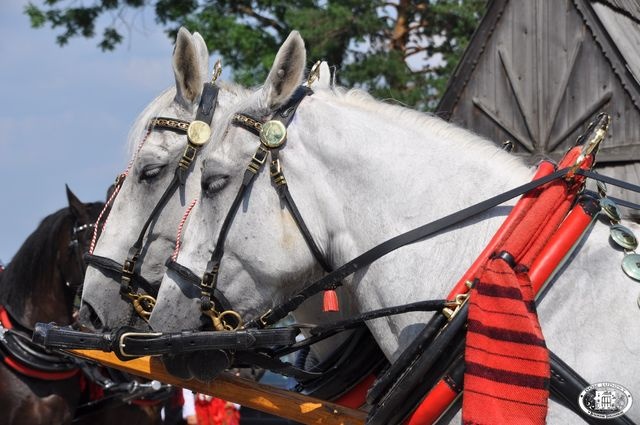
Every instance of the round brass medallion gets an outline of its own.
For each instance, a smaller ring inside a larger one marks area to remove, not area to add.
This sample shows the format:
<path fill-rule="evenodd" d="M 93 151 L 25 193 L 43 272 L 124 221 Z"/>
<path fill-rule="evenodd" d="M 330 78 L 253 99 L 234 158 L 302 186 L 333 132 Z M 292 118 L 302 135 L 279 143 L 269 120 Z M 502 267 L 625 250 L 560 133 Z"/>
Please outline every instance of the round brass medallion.
<path fill-rule="evenodd" d="M 286 128 L 282 122 L 275 120 L 271 120 L 264 123 L 260 132 L 260 139 L 263 144 L 268 148 L 277 148 L 283 144 L 286 138 Z"/>
<path fill-rule="evenodd" d="M 192 144 L 197 146 L 201 146 L 207 143 L 211 136 L 211 129 L 209 125 L 203 121 L 195 120 L 189 124 L 187 131 L 187 135 L 189 140 Z"/>

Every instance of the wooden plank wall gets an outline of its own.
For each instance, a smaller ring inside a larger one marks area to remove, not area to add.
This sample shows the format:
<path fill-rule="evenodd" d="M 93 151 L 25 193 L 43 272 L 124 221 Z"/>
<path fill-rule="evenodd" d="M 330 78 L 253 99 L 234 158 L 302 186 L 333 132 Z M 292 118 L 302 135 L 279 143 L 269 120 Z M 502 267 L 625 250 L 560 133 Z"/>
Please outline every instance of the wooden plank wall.
<path fill-rule="evenodd" d="M 640 184 L 640 166 L 630 161 L 640 161 L 640 112 L 632 102 L 572 0 L 509 0 L 506 5 L 493 33 L 458 101 L 449 113 L 451 121 L 476 132 L 500 144 L 506 140 L 515 142 L 515 153 L 526 157 L 529 163 L 536 163 L 543 155 L 558 159 L 575 141 L 593 115 L 600 111 L 608 112 L 613 118 L 609 134 L 598 157 L 603 173 Z M 640 196 L 626 193 L 611 188 L 611 195 L 640 202 Z"/>

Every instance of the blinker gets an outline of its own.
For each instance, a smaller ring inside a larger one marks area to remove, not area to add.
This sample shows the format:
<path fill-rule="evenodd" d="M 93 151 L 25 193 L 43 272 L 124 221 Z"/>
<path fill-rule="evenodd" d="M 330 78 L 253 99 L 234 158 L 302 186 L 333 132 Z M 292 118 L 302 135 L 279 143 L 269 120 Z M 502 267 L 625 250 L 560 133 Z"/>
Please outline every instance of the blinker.
<path fill-rule="evenodd" d="M 210 138 L 212 133 L 210 126 L 206 123 L 199 120 L 195 120 L 190 123 L 188 128 L 187 133 L 188 138 L 191 143 L 196 146 L 201 146 L 207 143 Z"/>
<path fill-rule="evenodd" d="M 610 233 L 611 237 L 615 243 L 624 249 L 629 250 L 634 250 L 638 247 L 638 242 L 632 231 L 626 227 L 618 224 L 611 226 Z"/>
<path fill-rule="evenodd" d="M 263 145 L 268 148 L 271 149 L 279 147 L 283 144 L 286 138 L 287 132 L 285 125 L 281 122 L 277 120 L 271 120 L 264 123 L 260 131 L 260 139 Z"/>

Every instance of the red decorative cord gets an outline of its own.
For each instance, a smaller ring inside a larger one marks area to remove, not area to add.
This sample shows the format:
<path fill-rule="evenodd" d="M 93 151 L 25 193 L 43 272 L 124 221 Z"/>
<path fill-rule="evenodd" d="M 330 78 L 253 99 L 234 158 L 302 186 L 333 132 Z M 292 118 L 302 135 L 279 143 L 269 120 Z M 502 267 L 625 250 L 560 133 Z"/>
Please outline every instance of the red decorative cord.
<path fill-rule="evenodd" d="M 105 204 L 95 223 L 91 242 L 89 250 L 89 254 L 93 254 L 98 236 L 99 225 L 105 212 L 110 208 L 120 190 L 122 184 L 116 184 L 115 189 Z M 119 177 L 120 182 L 128 176 L 129 172 L 133 166 L 134 162 L 146 140 L 147 140 L 153 128 L 152 126 L 149 126 L 142 140 L 139 144 L 126 169 Z M 105 219 L 101 230 L 104 231 L 108 219 L 108 215 Z"/>
<path fill-rule="evenodd" d="M 198 199 L 194 199 L 190 204 L 186 210 L 179 224 L 176 238 L 176 242 L 175 249 L 171 257 L 172 261 L 176 261 L 178 256 L 181 244 L 181 238 L 184 225 L 188 217 L 196 203 Z"/>

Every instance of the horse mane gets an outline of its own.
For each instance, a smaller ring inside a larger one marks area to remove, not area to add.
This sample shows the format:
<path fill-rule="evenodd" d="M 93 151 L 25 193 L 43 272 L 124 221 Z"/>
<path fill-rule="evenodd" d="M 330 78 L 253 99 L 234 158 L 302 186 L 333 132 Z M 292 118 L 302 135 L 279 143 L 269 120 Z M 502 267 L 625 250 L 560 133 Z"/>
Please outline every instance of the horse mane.
<path fill-rule="evenodd" d="M 21 316 L 23 312 L 21 310 L 25 302 L 45 273 L 51 273 L 51 268 L 57 261 L 56 255 L 58 251 L 53 248 L 57 242 L 62 226 L 72 226 L 73 217 L 69 208 L 67 207 L 45 217 L 34 232 L 29 235 L 0 276 L 0 304 L 14 306 L 12 313 L 17 316 Z M 52 275 L 48 279 L 53 279 Z"/>
<path fill-rule="evenodd" d="M 327 98 L 331 97 L 346 105 L 383 116 L 386 122 L 395 122 L 405 126 L 414 128 L 419 131 L 433 134 L 442 140 L 448 140 L 457 145 L 462 152 L 471 150 L 476 154 L 481 155 L 491 161 L 498 161 L 503 166 L 509 168 L 522 168 L 525 164 L 524 160 L 501 149 L 488 139 L 473 132 L 451 123 L 433 114 L 422 112 L 403 106 L 376 99 L 367 92 L 360 89 L 349 89 L 337 86 L 327 90 L 318 90 L 317 93 L 321 96 Z"/>

